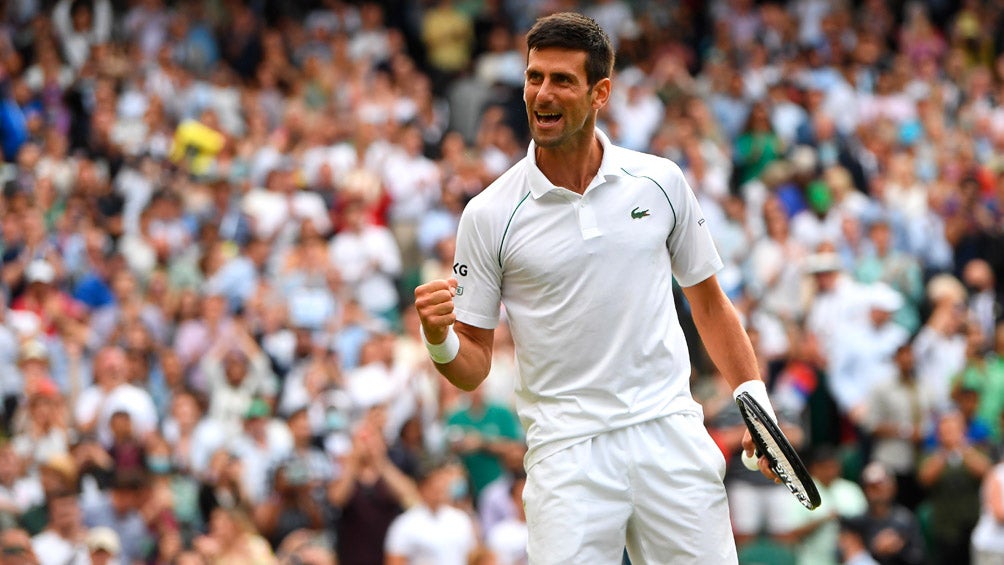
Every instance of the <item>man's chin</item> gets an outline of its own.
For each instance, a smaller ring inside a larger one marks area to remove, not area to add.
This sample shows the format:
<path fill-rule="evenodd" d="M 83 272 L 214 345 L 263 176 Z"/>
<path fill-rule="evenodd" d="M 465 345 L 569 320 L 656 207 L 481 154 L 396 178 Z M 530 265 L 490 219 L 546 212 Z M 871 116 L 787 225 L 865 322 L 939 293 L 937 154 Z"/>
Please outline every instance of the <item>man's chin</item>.
<path fill-rule="evenodd" d="M 539 134 L 531 132 L 531 138 L 536 146 L 539 148 L 551 148 L 559 146 L 562 142 L 562 138 L 558 136 L 542 136 Z"/>

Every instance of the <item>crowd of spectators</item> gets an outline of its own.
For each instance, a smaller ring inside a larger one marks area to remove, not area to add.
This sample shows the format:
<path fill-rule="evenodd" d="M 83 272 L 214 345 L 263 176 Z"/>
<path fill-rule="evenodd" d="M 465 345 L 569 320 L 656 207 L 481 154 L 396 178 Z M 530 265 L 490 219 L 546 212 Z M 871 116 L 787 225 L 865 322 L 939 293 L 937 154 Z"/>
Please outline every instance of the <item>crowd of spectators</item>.
<path fill-rule="evenodd" d="M 810 514 L 783 489 L 737 463 L 742 427 L 725 383 L 701 349 L 681 295 L 678 306 L 692 346 L 693 390 L 729 466 L 726 481 L 743 562 L 827 564 L 1001 563 L 1004 557 L 1004 10 L 995 2 L 832 0 L 441 0 L 380 2 L 336 0 L 11 0 L 0 4 L 0 398 L 0 545 L 4 563 L 524 564 L 526 527 L 522 513 L 522 432 L 513 410 L 514 346 L 504 323 L 497 331 L 492 373 L 480 389 L 466 395 L 442 381 L 427 358 L 408 299 L 417 283 L 453 273 L 454 228 L 465 203 L 526 153 L 527 130 L 522 102 L 523 34 L 538 15 L 572 9 L 591 15 L 609 32 L 618 52 L 614 93 L 598 124 L 619 145 L 668 157 L 678 163 L 697 195 L 725 265 L 718 277 L 742 313 L 779 415 L 821 488 L 823 507 Z"/>

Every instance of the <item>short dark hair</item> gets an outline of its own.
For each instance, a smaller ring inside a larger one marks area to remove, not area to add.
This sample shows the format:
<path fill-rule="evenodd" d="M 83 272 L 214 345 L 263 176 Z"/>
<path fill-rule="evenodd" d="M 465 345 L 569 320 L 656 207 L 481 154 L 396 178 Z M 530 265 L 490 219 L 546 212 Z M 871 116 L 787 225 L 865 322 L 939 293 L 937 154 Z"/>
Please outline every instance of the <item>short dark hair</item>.
<path fill-rule="evenodd" d="M 550 47 L 585 51 L 587 55 L 585 66 L 587 81 L 590 86 L 595 85 L 600 80 L 611 76 L 615 57 L 611 41 L 606 33 L 593 19 L 578 13 L 570 12 L 561 12 L 538 19 L 526 36 L 528 51 Z"/>

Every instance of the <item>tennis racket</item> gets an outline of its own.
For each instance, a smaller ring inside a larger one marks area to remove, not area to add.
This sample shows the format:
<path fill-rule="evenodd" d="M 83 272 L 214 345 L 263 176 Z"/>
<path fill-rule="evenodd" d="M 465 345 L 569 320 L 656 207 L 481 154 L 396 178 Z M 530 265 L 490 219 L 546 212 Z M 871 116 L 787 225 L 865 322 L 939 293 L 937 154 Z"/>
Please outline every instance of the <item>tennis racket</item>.
<path fill-rule="evenodd" d="M 747 391 L 737 395 L 736 402 L 755 445 L 757 457 L 764 454 L 767 458 L 771 469 L 802 505 L 812 511 L 820 505 L 820 495 L 806 467 L 781 430 L 760 405 Z"/>

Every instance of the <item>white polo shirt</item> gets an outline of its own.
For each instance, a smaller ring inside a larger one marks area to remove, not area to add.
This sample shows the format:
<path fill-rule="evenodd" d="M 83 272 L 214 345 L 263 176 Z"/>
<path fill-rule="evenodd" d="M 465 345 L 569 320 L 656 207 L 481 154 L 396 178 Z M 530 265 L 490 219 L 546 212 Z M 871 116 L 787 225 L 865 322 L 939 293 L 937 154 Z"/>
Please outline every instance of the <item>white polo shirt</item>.
<path fill-rule="evenodd" d="M 602 132 L 596 130 L 605 152 L 598 173 L 582 195 L 551 184 L 536 165 L 532 141 L 526 156 L 468 204 L 459 223 L 454 268 L 459 284 L 455 301 L 457 320 L 477 327 L 493 328 L 498 324 L 500 303 L 505 304 L 517 352 L 519 376 L 516 386 L 517 410 L 528 436 L 527 468 L 551 453 L 605 431 L 625 427 L 680 411 L 701 411 L 689 392 L 690 363 L 687 347 L 673 302 L 672 277 L 685 287 L 705 280 L 723 266 L 697 201 L 678 166 L 668 160 L 614 146 Z"/>

